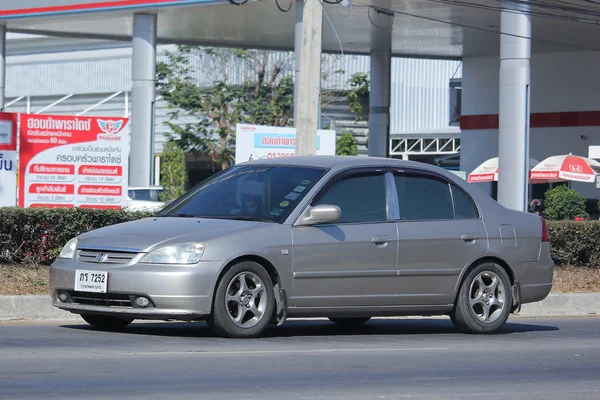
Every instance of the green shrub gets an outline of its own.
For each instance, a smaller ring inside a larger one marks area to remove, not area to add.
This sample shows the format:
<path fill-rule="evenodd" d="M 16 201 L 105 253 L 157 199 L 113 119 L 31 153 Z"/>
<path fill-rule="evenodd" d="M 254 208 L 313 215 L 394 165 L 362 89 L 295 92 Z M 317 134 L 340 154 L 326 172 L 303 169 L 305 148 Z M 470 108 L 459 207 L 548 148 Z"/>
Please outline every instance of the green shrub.
<path fill-rule="evenodd" d="M 576 217 L 587 217 L 585 198 L 581 194 L 575 190 L 571 189 L 564 185 L 560 185 L 551 190 L 547 191 L 545 195 L 544 212 L 545 217 L 549 220 L 572 220 Z"/>
<path fill-rule="evenodd" d="M 187 176 L 184 151 L 179 147 L 175 141 L 169 140 L 164 146 L 163 151 L 161 169 L 161 185 L 164 189 L 159 196 L 159 199 L 164 202 L 177 199 L 185 193 L 185 185 Z"/>
<path fill-rule="evenodd" d="M 152 215 L 151 213 L 139 212 L 127 212 L 120 210 L 70 209 L 52 209 L 36 208 L 26 209 L 14 207 L 0 208 L 0 263 L 31 263 L 48 265 L 52 263 L 68 240 L 80 234 L 102 227 L 138 219 Z"/>
<path fill-rule="evenodd" d="M 600 222 L 596 221 L 548 221 L 548 226 L 552 257 L 557 265 L 569 265 L 593 267 L 600 267 Z"/>
<path fill-rule="evenodd" d="M 354 137 L 351 133 L 347 132 L 343 132 L 340 136 L 336 141 L 336 155 L 354 156 L 358 155 L 358 146 Z"/>

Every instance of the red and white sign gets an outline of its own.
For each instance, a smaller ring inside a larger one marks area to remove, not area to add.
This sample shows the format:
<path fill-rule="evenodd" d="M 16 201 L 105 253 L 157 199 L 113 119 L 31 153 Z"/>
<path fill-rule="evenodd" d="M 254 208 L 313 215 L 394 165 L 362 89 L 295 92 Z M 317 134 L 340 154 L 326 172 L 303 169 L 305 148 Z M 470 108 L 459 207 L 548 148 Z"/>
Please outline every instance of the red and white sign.
<path fill-rule="evenodd" d="M 544 160 L 532 169 L 530 173 L 530 179 L 533 180 L 543 182 L 574 181 L 592 183 L 596 182 L 596 177 L 600 172 L 600 163 L 594 160 L 579 156 L 569 155 L 551 156 Z"/>
<path fill-rule="evenodd" d="M 0 113 L 0 207 L 16 207 L 17 199 L 17 114 L 7 113 Z"/>
<path fill-rule="evenodd" d="M 128 182 L 127 176 L 128 166 L 129 142 L 125 128 L 128 122 L 127 118 L 78 117 L 54 115 L 39 115 L 21 114 L 20 154 L 19 169 L 21 173 L 19 179 L 19 206 L 24 207 L 42 207 L 121 208 L 127 205 L 126 193 Z"/>
<path fill-rule="evenodd" d="M 476 183 L 498 181 L 498 172 L 499 170 L 498 157 L 493 157 L 495 158 L 488 159 L 469 174 L 467 180 L 472 183 Z M 530 158 L 529 161 L 529 169 L 531 169 L 538 164 L 537 160 Z"/>

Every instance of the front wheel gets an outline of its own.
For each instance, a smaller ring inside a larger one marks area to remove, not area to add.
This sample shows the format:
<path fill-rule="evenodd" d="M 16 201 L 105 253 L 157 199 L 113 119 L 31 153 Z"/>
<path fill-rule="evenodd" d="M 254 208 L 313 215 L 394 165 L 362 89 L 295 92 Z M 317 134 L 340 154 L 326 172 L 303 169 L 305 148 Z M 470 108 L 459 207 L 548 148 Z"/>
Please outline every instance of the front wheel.
<path fill-rule="evenodd" d="M 122 329 L 132 323 L 134 319 L 126 318 L 125 319 L 121 318 L 104 316 L 88 314 L 81 314 L 81 317 L 89 324 L 95 327 L 100 329 L 111 330 L 115 330 Z"/>
<path fill-rule="evenodd" d="M 219 335 L 236 338 L 258 337 L 269 325 L 275 310 L 275 300 L 272 281 L 269 275 L 260 264 L 253 262 L 242 262 L 229 269 L 219 282 L 216 290 L 212 315 L 206 320 L 210 327 Z"/>
<path fill-rule="evenodd" d="M 475 267 L 468 273 L 460 289 L 456 303 L 451 318 L 456 327 L 460 330 L 467 333 L 481 333 L 488 334 L 495 333 L 502 328 L 509 316 L 512 303 L 512 296 L 510 280 L 505 270 L 496 264 L 486 262 Z"/>

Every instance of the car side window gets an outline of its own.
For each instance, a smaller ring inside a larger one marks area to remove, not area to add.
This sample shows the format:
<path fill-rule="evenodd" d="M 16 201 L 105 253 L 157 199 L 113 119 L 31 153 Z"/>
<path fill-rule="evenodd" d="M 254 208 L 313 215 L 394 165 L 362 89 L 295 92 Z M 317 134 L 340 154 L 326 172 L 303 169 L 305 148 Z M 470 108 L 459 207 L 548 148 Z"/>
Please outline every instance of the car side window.
<path fill-rule="evenodd" d="M 454 185 L 451 185 L 456 217 L 458 219 L 475 219 L 479 217 L 477 209 L 472 199 L 461 189 Z"/>
<path fill-rule="evenodd" d="M 455 218 L 453 203 L 449 185 L 447 182 L 430 176 L 417 174 L 395 174 L 394 178 L 398 196 L 400 220 L 451 220 Z"/>
<path fill-rule="evenodd" d="M 375 174 L 369 174 L 353 175 L 345 178 L 333 184 L 318 200 L 313 203 L 314 206 L 324 204 L 338 206 L 341 210 L 341 218 L 334 223 L 349 223 L 382 222 L 387 220 L 387 205 L 385 175 L 381 173 Z"/>

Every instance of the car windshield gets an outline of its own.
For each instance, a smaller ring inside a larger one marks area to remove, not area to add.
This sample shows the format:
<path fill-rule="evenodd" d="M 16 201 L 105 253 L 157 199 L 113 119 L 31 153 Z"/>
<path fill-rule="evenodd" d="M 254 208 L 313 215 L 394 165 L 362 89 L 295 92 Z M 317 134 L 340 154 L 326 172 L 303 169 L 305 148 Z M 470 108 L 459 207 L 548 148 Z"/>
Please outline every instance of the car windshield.
<path fill-rule="evenodd" d="M 191 217 L 212 218 L 275 222 L 279 223 L 283 221 L 320 178 L 326 173 L 326 169 L 310 167 L 288 166 L 238 166 L 233 167 L 196 188 L 160 212 L 157 216 L 166 217 Z"/>

